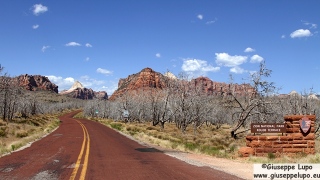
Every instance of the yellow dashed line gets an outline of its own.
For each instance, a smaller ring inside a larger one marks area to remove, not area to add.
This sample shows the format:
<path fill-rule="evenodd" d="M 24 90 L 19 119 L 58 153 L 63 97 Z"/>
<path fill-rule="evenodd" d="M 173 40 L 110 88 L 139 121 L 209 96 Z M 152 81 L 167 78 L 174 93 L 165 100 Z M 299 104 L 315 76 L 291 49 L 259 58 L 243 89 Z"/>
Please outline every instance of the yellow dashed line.
<path fill-rule="evenodd" d="M 83 126 L 87 134 L 87 138 L 88 140 L 87 144 L 85 157 L 84 161 L 83 166 L 80 177 L 80 180 L 84 180 L 85 178 L 88 165 L 89 154 L 90 148 L 90 140 L 88 132 L 84 125 Z"/>
<path fill-rule="evenodd" d="M 84 151 L 86 150 L 86 152 L 82 168 L 81 173 L 79 179 L 85 179 L 87 169 L 88 165 L 89 154 L 90 148 L 90 140 L 88 132 L 86 128 L 80 121 L 76 120 L 81 126 L 83 131 L 84 137 L 80 153 L 78 157 L 77 161 L 75 165 L 75 167 L 70 177 L 70 180 L 74 180 L 80 167 L 80 166 L 82 159 Z M 87 139 L 87 143 L 86 141 Z M 85 146 L 86 144 L 86 148 Z"/>

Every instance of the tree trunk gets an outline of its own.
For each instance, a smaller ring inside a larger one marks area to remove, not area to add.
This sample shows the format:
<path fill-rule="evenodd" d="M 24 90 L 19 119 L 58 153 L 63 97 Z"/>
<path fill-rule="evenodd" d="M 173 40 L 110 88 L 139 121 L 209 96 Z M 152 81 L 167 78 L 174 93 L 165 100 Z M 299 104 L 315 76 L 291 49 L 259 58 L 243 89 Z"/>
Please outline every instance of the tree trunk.
<path fill-rule="evenodd" d="M 165 121 L 160 121 L 160 126 L 162 132 L 164 129 L 164 127 Z"/>

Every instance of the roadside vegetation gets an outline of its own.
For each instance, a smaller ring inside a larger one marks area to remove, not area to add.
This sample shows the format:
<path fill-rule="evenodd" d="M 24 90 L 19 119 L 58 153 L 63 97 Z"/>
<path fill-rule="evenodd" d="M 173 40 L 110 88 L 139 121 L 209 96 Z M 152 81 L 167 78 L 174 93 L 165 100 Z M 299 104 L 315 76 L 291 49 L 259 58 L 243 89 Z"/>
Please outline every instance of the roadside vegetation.
<path fill-rule="evenodd" d="M 84 109 L 76 116 L 97 121 L 114 129 L 122 132 L 140 141 L 150 144 L 180 151 L 193 152 L 218 157 L 251 162 L 299 162 L 320 163 L 319 131 L 320 101 L 314 98 L 312 90 L 302 93 L 292 93 L 288 95 L 278 95 L 274 83 L 267 81 L 271 73 L 262 62 L 258 71 L 250 76 L 248 84 L 243 86 L 243 94 L 237 94 L 230 76 L 230 86 L 219 93 L 211 95 L 204 93 L 201 85 L 195 86 L 186 75 L 181 74 L 179 80 L 168 80 L 166 89 L 144 89 L 134 92 L 128 92 L 114 101 L 104 100 L 82 100 L 70 98 L 49 92 L 41 91 L 30 92 L 15 86 L 10 80 L 8 73 L 0 77 L 0 156 L 4 154 L 17 149 L 51 132 L 59 125 L 58 116 L 66 112 L 77 109 Z M 255 157 L 243 158 L 238 155 L 239 147 L 246 146 L 245 137 L 250 130 L 250 126 L 252 122 L 258 123 L 283 122 L 283 116 L 289 114 L 315 114 L 317 118 L 315 126 L 317 139 L 316 144 L 316 155 L 299 154 L 295 157 L 276 157 L 272 153 L 266 157 Z M 0 65 L 0 75 L 3 70 Z"/>
<path fill-rule="evenodd" d="M 229 134 L 232 130 L 231 125 L 223 124 L 218 127 L 214 125 L 202 126 L 197 134 L 194 134 L 193 129 L 187 129 L 186 133 L 181 133 L 174 123 L 168 123 L 165 130 L 163 130 L 158 126 L 154 126 L 149 122 L 140 123 L 136 122 L 115 121 L 110 119 L 103 119 L 94 117 L 89 119 L 105 125 L 127 135 L 132 137 L 136 140 L 152 146 L 163 148 L 167 150 L 174 150 L 184 152 L 189 152 L 208 155 L 220 158 L 224 158 L 249 163 L 320 163 L 320 139 L 316 139 L 316 154 L 312 155 L 308 155 L 303 153 L 295 155 L 295 157 L 283 155 L 279 157 L 271 153 L 266 157 L 241 157 L 238 153 L 238 148 L 246 146 L 245 137 L 246 133 L 244 133 L 235 140 L 235 139 L 229 136 Z M 78 117 L 84 118 L 83 113 L 78 113 Z"/>
<path fill-rule="evenodd" d="M 247 83 L 242 86 L 243 93 L 238 95 L 233 83 L 232 77 L 230 77 L 230 85 L 220 93 L 209 95 L 204 92 L 201 84 L 196 86 L 187 76 L 183 74 L 176 80 L 169 80 L 166 83 L 167 88 L 162 90 L 154 89 L 144 89 L 134 92 L 127 92 L 113 101 L 99 101 L 95 100 L 88 102 L 84 108 L 83 116 L 87 118 L 99 120 L 101 123 L 106 124 L 112 128 L 130 135 L 139 140 L 169 148 L 186 151 L 190 151 L 227 158 L 240 158 L 237 153 L 240 146 L 246 146 L 245 135 L 250 133 L 250 123 L 282 123 L 285 115 L 294 114 L 315 114 L 317 118 L 315 124 L 317 137 L 319 140 L 319 131 L 320 101 L 315 96 L 312 89 L 302 93 L 293 92 L 287 95 L 281 95 L 276 92 L 278 90 L 273 82 L 268 81 L 272 71 L 266 68 L 265 63 L 262 61 L 257 72 L 251 74 Z M 317 141 L 317 155 L 297 155 L 297 158 L 285 157 L 278 158 L 271 154 L 264 158 L 242 158 L 253 162 L 258 161 L 268 161 L 272 162 L 283 161 L 293 162 L 305 159 L 309 162 L 319 162 L 319 141 Z"/>
<path fill-rule="evenodd" d="M 84 101 L 63 96 L 52 92 L 44 91 L 28 91 L 18 86 L 7 73 L 3 73 L 4 68 L 0 65 L 0 139 L 0 156 L 20 148 L 28 144 L 28 143 L 36 140 L 51 132 L 57 127 L 59 126 L 59 122 L 58 116 L 73 109 L 78 109 L 84 106 Z"/>
<path fill-rule="evenodd" d="M 58 119 L 57 115 L 38 115 L 30 118 L 31 119 L 16 120 L 8 124 L 4 121 L 0 121 L 0 156 L 9 153 L 18 149 L 42 137 L 47 134 L 52 132 L 53 130 L 59 126 L 60 122 Z"/>

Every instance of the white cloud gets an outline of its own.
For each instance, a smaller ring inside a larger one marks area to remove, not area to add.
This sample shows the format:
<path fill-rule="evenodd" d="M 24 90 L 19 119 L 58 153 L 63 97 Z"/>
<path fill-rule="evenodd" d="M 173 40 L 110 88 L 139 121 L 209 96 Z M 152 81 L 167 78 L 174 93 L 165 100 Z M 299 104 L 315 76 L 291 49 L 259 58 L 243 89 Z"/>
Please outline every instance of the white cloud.
<path fill-rule="evenodd" d="M 35 25 L 33 25 L 32 28 L 34 29 L 38 29 L 39 27 L 39 25 L 37 24 Z"/>
<path fill-rule="evenodd" d="M 310 26 L 311 29 L 316 29 L 317 28 L 317 24 L 311 24 L 311 28 Z"/>
<path fill-rule="evenodd" d="M 76 80 L 72 77 L 62 78 L 64 77 L 51 75 L 49 76 L 47 76 L 51 82 L 52 82 L 58 86 L 59 91 L 66 90 L 70 89 Z M 106 82 L 99 80 L 93 79 L 88 76 L 81 76 L 79 80 L 84 87 L 88 88 L 92 88 L 92 86 L 99 86 L 103 85 Z M 97 91 L 97 87 L 95 87 L 93 90 Z"/>
<path fill-rule="evenodd" d="M 106 91 L 109 96 L 118 88 L 118 86 L 117 82 L 108 82 L 108 86 L 107 84 L 104 80 L 100 80 L 94 79 L 86 75 L 85 76 L 81 76 L 79 81 L 83 84 L 84 87 L 93 89 L 95 91 Z"/>
<path fill-rule="evenodd" d="M 105 69 L 99 68 L 95 71 L 102 74 L 108 75 L 112 74 L 112 71 L 107 70 Z"/>
<path fill-rule="evenodd" d="M 307 29 L 303 30 L 305 29 L 301 29 L 297 30 L 293 32 L 290 34 L 291 38 L 295 38 L 306 37 L 312 36 L 312 33 Z"/>
<path fill-rule="evenodd" d="M 88 47 L 92 47 L 92 45 L 88 43 L 86 43 L 85 46 Z"/>
<path fill-rule="evenodd" d="M 49 10 L 48 9 L 47 7 L 42 5 L 43 4 L 36 4 L 34 5 L 33 6 L 33 14 L 37 16 L 40 14 L 45 12 Z"/>
<path fill-rule="evenodd" d="M 245 49 L 244 52 L 248 52 L 246 53 L 250 52 L 254 52 L 256 50 L 254 49 L 253 49 L 249 47 Z"/>
<path fill-rule="evenodd" d="M 206 24 L 209 25 L 215 23 L 217 20 L 217 18 L 213 19 L 215 20 L 207 21 Z"/>
<path fill-rule="evenodd" d="M 49 47 L 50 49 L 50 46 L 43 46 L 41 50 L 43 51 L 41 52 L 45 52 Z"/>
<path fill-rule="evenodd" d="M 208 64 L 207 61 L 196 59 L 185 59 L 182 66 L 182 70 L 186 72 L 191 72 L 192 74 L 199 75 L 204 75 L 208 72 L 216 72 L 220 70 L 220 67 L 214 67 Z"/>
<path fill-rule="evenodd" d="M 307 27 L 308 25 L 310 29 L 316 29 L 317 28 L 317 24 L 308 22 L 306 21 L 302 21 Z"/>
<path fill-rule="evenodd" d="M 283 39 L 287 36 L 284 35 L 282 35 L 281 38 Z"/>
<path fill-rule="evenodd" d="M 49 75 L 51 76 L 47 76 L 51 82 L 57 85 L 58 85 L 58 87 L 59 91 L 66 90 L 70 89 L 73 84 L 74 84 L 75 80 L 74 78 L 70 77 L 64 78 L 60 76 Z"/>
<path fill-rule="evenodd" d="M 250 60 L 251 63 L 259 63 L 264 60 L 264 58 L 256 54 L 257 55 L 253 55 Z"/>
<path fill-rule="evenodd" d="M 88 75 L 83 75 L 85 76 L 81 76 L 79 81 L 84 85 L 82 86 L 89 88 L 93 88 L 93 90 L 98 91 L 96 90 L 100 88 L 96 87 L 99 86 L 103 85 L 105 82 L 102 80 L 98 80 L 90 78 Z"/>
<path fill-rule="evenodd" d="M 198 19 L 202 20 L 203 19 L 203 15 L 202 14 L 198 14 L 197 17 Z"/>
<path fill-rule="evenodd" d="M 82 76 L 77 80 L 84 86 L 84 87 L 93 89 L 95 91 L 106 91 L 110 96 L 117 88 L 117 82 L 109 82 L 110 86 L 105 84 L 107 83 L 106 82 L 102 80 L 93 79 L 86 75 Z M 76 80 L 74 78 L 70 77 L 64 78 L 60 76 L 59 76 L 49 75 L 51 76 L 47 76 L 51 82 L 57 85 L 58 85 L 59 91 L 66 90 L 70 89 Z"/>
<path fill-rule="evenodd" d="M 102 86 L 101 89 L 102 90 L 107 92 L 108 96 L 112 95 L 112 93 L 118 89 L 118 84 L 114 82 L 109 83 L 112 85 L 106 86 Z"/>
<path fill-rule="evenodd" d="M 64 45 L 67 46 L 80 46 L 82 45 L 76 42 L 70 42 Z"/>
<path fill-rule="evenodd" d="M 161 54 L 160 53 L 156 53 L 155 57 L 156 56 L 158 58 L 162 57 L 161 56 Z"/>
<path fill-rule="evenodd" d="M 237 74 L 241 74 L 245 72 L 247 72 L 247 71 L 243 69 L 238 66 L 236 66 L 232 68 L 231 67 L 230 72 Z"/>
<path fill-rule="evenodd" d="M 215 62 L 219 65 L 221 66 L 232 67 L 238 66 L 246 62 L 248 57 L 246 56 L 242 56 L 234 55 L 236 56 L 231 56 L 227 53 L 215 53 L 216 57 L 216 61 Z"/>

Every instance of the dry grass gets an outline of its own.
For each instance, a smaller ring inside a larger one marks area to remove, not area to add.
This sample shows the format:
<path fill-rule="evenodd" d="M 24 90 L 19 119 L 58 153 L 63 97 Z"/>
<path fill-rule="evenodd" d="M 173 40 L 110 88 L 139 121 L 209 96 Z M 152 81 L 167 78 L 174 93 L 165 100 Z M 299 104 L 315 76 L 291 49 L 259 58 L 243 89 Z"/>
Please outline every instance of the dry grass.
<path fill-rule="evenodd" d="M 212 155 L 218 157 L 228 158 L 232 159 L 236 158 L 237 154 L 237 149 L 245 144 L 244 139 L 240 139 L 236 140 L 230 137 L 230 133 L 231 129 L 228 125 L 224 125 L 218 129 L 214 126 L 208 127 L 204 125 L 196 132 L 194 132 L 192 127 L 187 128 L 187 132 L 183 133 L 174 125 L 176 124 L 166 123 L 165 128 L 162 132 L 159 126 L 153 126 L 149 123 L 139 123 L 135 122 L 131 123 L 115 122 L 111 120 L 92 119 L 131 136 L 140 141 L 160 146 L 166 148 L 189 152 L 194 152 L 202 154 Z"/>
<path fill-rule="evenodd" d="M 2 120 L 0 120 L 0 157 L 4 154 L 8 153 L 21 147 L 47 134 L 60 125 L 58 117 L 63 114 L 73 110 L 65 110 L 59 113 L 50 115 L 37 115 L 26 118 L 21 117 L 21 114 L 15 112 L 15 118 L 10 122 L 8 124 Z M 83 100 L 68 97 L 55 93 L 47 91 L 31 91 L 23 90 L 23 96 L 27 99 L 33 99 L 39 102 L 56 103 L 81 101 Z"/>
<path fill-rule="evenodd" d="M 20 148 L 48 134 L 58 127 L 61 121 L 57 118 L 63 113 L 66 113 L 66 111 L 60 114 L 48 115 L 38 115 L 27 118 L 28 119 L 22 118 L 17 118 L 8 124 L 0 120 L 0 157 L 4 155 Z"/>
<path fill-rule="evenodd" d="M 316 154 L 312 155 L 303 154 L 298 154 L 294 157 L 289 157 L 284 155 L 276 157 L 271 154 L 267 157 L 250 157 L 244 158 L 239 156 L 238 149 L 246 145 L 244 134 L 242 138 L 236 140 L 230 137 L 231 126 L 225 125 L 218 129 L 214 126 L 206 127 L 208 126 L 203 126 L 194 134 L 192 127 L 189 127 L 184 135 L 174 124 L 166 123 L 163 131 L 160 130 L 159 126 L 154 127 L 149 123 L 139 123 L 135 122 L 131 123 L 115 122 L 113 120 L 97 119 L 92 119 L 105 125 L 129 135 L 140 141 L 171 149 L 188 152 L 211 155 L 217 157 L 239 160 L 239 161 L 251 163 L 320 163 L 320 139 L 316 140 Z"/>

